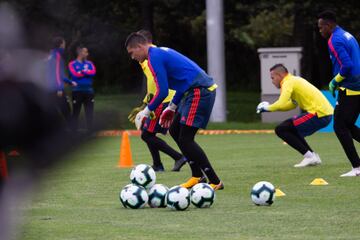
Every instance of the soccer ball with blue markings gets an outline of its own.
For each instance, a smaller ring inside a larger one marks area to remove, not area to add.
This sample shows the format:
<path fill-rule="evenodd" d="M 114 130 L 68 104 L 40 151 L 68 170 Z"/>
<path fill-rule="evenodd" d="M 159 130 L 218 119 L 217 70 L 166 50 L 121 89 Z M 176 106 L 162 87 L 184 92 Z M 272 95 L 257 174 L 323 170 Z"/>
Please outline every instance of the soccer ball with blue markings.
<path fill-rule="evenodd" d="M 146 164 L 139 164 L 133 168 L 130 175 L 130 179 L 132 183 L 143 187 L 147 189 L 151 188 L 155 183 L 156 181 L 156 176 L 155 172 L 152 167 Z"/>
<path fill-rule="evenodd" d="M 275 197 L 275 187 L 270 182 L 264 181 L 260 181 L 254 185 L 251 191 L 251 198 L 254 204 L 255 204 L 259 206 L 269 206 L 273 204 Z"/>
<path fill-rule="evenodd" d="M 125 208 L 139 209 L 144 207 L 148 201 L 148 195 L 144 187 L 132 184 L 127 184 L 122 190 L 119 195 L 120 200 L 122 204 Z"/>
<path fill-rule="evenodd" d="M 178 210 L 182 211 L 187 209 L 189 207 L 190 203 L 190 195 L 188 189 L 179 186 L 175 186 L 171 188 L 170 188 L 166 195 L 166 201 L 167 207 L 168 207 L 173 210 Z"/>
<path fill-rule="evenodd" d="M 151 187 L 148 193 L 149 197 L 149 201 L 148 202 L 150 207 L 155 208 L 162 208 L 166 207 L 166 195 L 169 189 L 168 187 L 162 184 L 155 184 L 155 185 Z"/>
<path fill-rule="evenodd" d="M 199 183 L 192 187 L 192 188 L 190 192 L 190 199 L 192 204 L 199 208 L 205 208 L 210 207 L 213 203 L 215 199 L 215 192 L 211 186 L 209 184 L 205 183 Z"/>

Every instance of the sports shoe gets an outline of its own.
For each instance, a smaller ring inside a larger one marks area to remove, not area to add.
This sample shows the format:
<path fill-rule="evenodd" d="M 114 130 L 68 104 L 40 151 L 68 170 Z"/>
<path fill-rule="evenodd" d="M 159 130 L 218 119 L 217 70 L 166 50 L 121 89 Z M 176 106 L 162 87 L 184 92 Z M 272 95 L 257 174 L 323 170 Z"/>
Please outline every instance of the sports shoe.
<path fill-rule="evenodd" d="M 224 185 L 220 180 L 220 183 L 218 184 L 214 184 L 210 183 L 209 185 L 216 191 L 217 190 L 223 190 L 224 189 Z"/>
<path fill-rule="evenodd" d="M 153 168 L 155 172 L 164 172 L 165 170 L 162 164 L 161 165 L 157 165 L 159 166 L 152 165 L 152 169 Z"/>
<path fill-rule="evenodd" d="M 185 156 L 184 156 L 179 159 L 175 161 L 174 166 L 172 170 L 173 171 L 180 171 L 180 170 L 182 167 L 183 166 L 186 164 L 187 160 Z"/>
<path fill-rule="evenodd" d="M 352 168 L 352 170 L 348 172 L 341 175 L 339 176 L 342 177 L 353 177 L 360 176 L 360 167 L 356 167 L 358 168 Z"/>
<path fill-rule="evenodd" d="M 294 165 L 294 167 L 298 168 L 310 166 L 314 166 L 319 165 L 321 164 L 321 160 L 318 154 L 315 153 L 311 158 L 305 158 L 299 163 Z"/>
<path fill-rule="evenodd" d="M 190 188 L 191 188 L 195 185 L 199 183 L 207 182 L 206 181 L 206 177 L 202 176 L 203 177 L 192 177 L 186 182 L 182 184 L 180 184 L 181 187 Z"/>

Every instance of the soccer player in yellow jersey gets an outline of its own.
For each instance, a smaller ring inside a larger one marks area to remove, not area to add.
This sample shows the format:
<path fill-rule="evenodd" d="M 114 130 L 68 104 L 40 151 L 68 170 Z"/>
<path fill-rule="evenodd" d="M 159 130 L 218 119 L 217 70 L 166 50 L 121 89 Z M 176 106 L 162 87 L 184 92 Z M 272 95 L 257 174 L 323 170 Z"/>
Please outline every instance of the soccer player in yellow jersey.
<path fill-rule="evenodd" d="M 281 89 L 281 93 L 279 99 L 271 105 L 267 102 L 262 102 L 258 105 L 257 110 L 258 113 L 263 112 L 286 111 L 293 109 L 298 106 L 305 112 L 297 116 L 286 120 L 278 125 L 275 129 L 275 133 L 288 144 L 303 155 L 304 159 L 293 167 L 300 167 L 313 166 L 321 164 L 321 160 L 318 154 L 313 151 L 306 141 L 304 137 L 311 135 L 320 129 L 325 127 L 330 123 L 333 113 L 333 108 L 329 102 L 319 90 L 303 78 L 289 74 L 287 68 L 282 64 L 277 64 L 270 68 L 270 73 L 272 82 L 277 88 Z"/>
<path fill-rule="evenodd" d="M 166 134 L 169 128 L 164 128 L 159 125 L 159 121 L 162 111 L 166 108 L 176 92 L 172 90 L 169 90 L 169 94 L 154 112 L 156 117 L 152 119 L 148 118 L 142 126 L 142 132 L 141 137 L 146 143 L 152 156 L 153 160 L 153 166 L 152 166 L 155 171 L 165 171 L 160 157 L 160 151 L 165 153 L 175 160 L 175 163 L 172 171 L 179 171 L 186 162 L 186 158 L 180 153 L 175 150 L 171 147 L 162 139 L 157 137 L 156 134 L 159 133 Z M 155 94 L 156 92 L 156 87 L 155 83 L 154 78 L 148 66 L 148 62 L 147 60 L 139 62 L 146 77 L 147 81 L 147 93 L 144 99 L 142 105 L 132 110 L 128 117 L 129 121 L 134 123 L 136 114 L 145 108 Z M 149 43 L 152 43 L 152 35 L 149 31 L 141 30 L 137 32 L 142 35 L 146 38 Z"/>

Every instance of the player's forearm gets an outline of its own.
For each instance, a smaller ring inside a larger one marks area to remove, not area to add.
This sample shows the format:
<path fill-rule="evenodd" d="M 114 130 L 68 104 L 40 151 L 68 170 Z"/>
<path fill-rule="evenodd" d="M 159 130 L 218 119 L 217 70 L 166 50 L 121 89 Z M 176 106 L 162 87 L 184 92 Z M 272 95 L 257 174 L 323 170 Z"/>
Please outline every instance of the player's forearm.
<path fill-rule="evenodd" d="M 292 101 L 284 102 L 282 102 L 278 101 L 268 106 L 268 110 L 272 112 L 277 111 L 288 111 L 293 109 L 297 107 L 296 106 Z"/>
<path fill-rule="evenodd" d="M 163 101 L 167 96 L 168 89 L 166 92 L 165 89 L 162 89 L 160 90 L 159 91 L 148 104 L 148 107 L 150 111 L 154 111 Z"/>
<path fill-rule="evenodd" d="M 185 93 L 179 90 L 177 90 L 171 102 L 178 106 L 184 94 Z"/>

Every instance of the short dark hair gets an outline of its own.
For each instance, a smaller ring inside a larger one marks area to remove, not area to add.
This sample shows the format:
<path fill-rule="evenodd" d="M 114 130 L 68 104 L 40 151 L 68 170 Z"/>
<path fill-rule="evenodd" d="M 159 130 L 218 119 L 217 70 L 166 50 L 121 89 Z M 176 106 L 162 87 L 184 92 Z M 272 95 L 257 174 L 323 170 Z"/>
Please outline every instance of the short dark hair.
<path fill-rule="evenodd" d="M 65 40 L 64 38 L 60 36 L 57 36 L 53 38 L 52 41 L 52 46 L 53 50 L 55 48 L 59 48 L 60 46 Z"/>
<path fill-rule="evenodd" d="M 335 12 L 330 10 L 325 10 L 327 11 L 324 11 L 319 14 L 318 15 L 318 19 L 323 19 L 323 20 L 331 22 L 336 23 L 336 16 Z"/>
<path fill-rule="evenodd" d="M 80 45 L 76 48 L 76 52 L 78 56 L 79 54 L 80 53 L 82 49 L 86 48 L 86 46 L 84 45 Z"/>
<path fill-rule="evenodd" d="M 150 31 L 143 29 L 140 30 L 136 32 L 142 35 L 146 38 L 149 43 L 152 43 L 153 39 L 152 33 Z"/>
<path fill-rule="evenodd" d="M 137 32 L 132 32 L 127 38 L 125 42 L 125 48 L 129 47 L 127 46 L 134 47 L 135 45 L 142 44 L 146 44 L 148 42 L 144 35 L 141 34 Z"/>
<path fill-rule="evenodd" d="M 288 73 L 288 69 L 282 64 L 276 64 L 270 68 L 270 71 L 277 70 L 279 70 L 283 72 Z"/>

